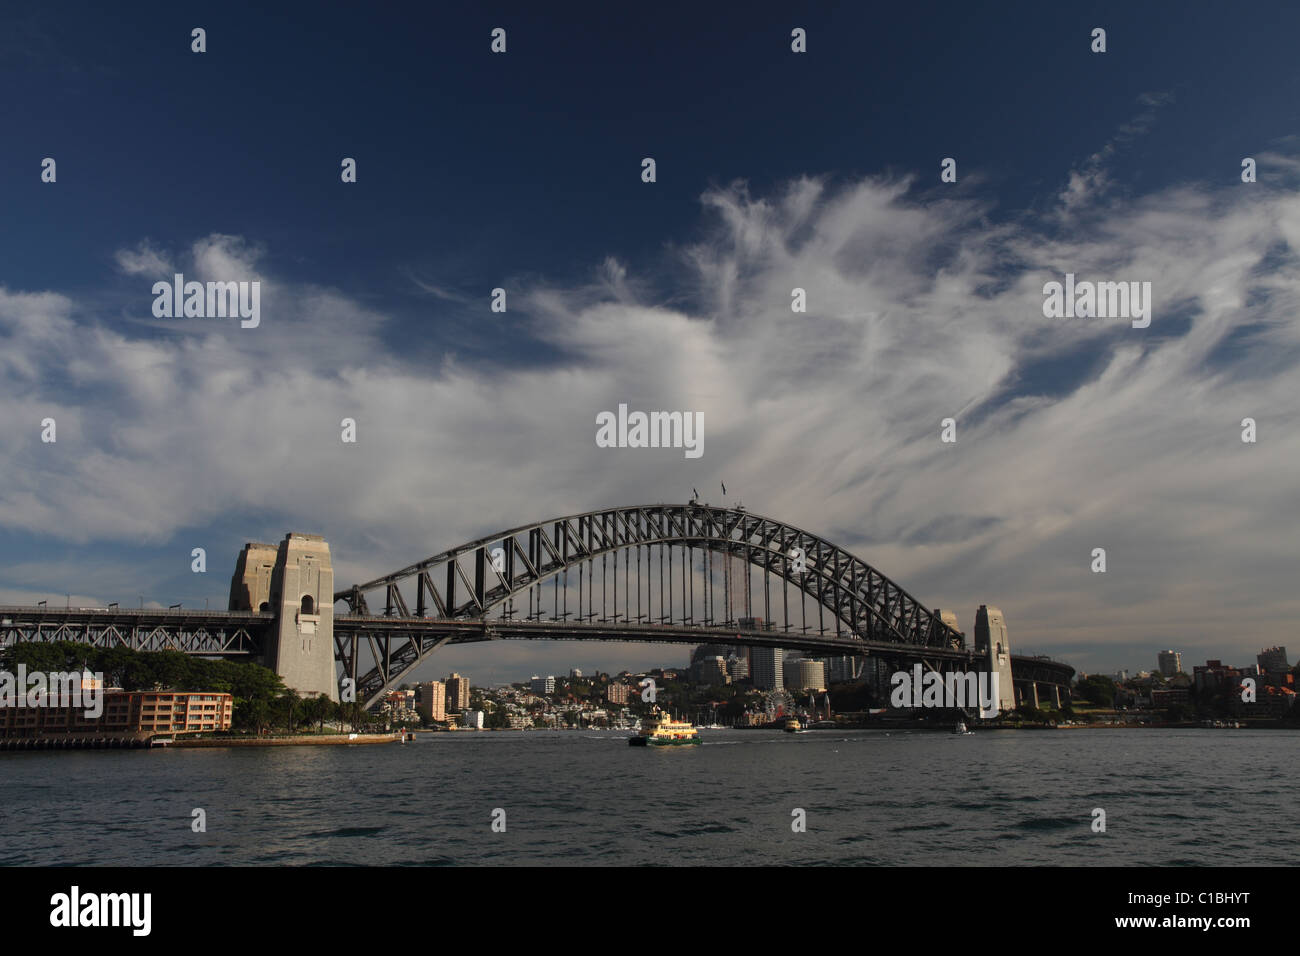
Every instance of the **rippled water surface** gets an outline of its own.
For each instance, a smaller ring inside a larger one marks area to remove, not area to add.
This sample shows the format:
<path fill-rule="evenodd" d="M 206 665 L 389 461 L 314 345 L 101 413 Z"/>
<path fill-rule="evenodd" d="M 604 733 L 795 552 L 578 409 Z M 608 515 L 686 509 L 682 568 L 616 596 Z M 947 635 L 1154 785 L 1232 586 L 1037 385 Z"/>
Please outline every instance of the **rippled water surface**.
<path fill-rule="evenodd" d="M 593 732 L 434 733 L 404 745 L 87 752 L 0 753 L 0 864 L 810 864 L 1291 864 L 1300 828 L 1291 771 L 1300 735 L 1291 731 L 1196 730 L 1008 731 L 957 737 L 935 732 L 830 731 L 791 735 L 768 731 L 704 731 L 704 746 L 672 749 L 629 748 L 624 734 Z M 807 811 L 807 833 L 791 832 L 794 808 Z M 1092 833 L 1092 810 L 1105 809 L 1107 832 Z M 206 811 L 207 833 L 191 831 L 193 809 Z M 495 808 L 505 810 L 506 832 L 492 832 Z"/>

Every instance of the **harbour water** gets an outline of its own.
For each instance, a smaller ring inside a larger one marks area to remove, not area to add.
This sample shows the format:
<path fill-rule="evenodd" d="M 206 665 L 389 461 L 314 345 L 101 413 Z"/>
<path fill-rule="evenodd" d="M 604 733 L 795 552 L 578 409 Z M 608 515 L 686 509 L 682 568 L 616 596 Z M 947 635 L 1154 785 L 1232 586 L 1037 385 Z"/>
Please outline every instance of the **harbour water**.
<path fill-rule="evenodd" d="M 927 731 L 816 731 L 796 736 L 774 731 L 703 731 L 703 747 L 630 748 L 626 732 L 492 732 L 419 735 L 414 743 L 376 746 L 0 753 L 0 865 L 250 865 L 828 864 L 901 865 L 1289 865 L 1300 830 L 1291 772 L 1299 733 L 1290 731 L 1137 729 L 1100 731 L 1001 731 L 962 737 Z M 806 833 L 792 830 L 796 808 L 806 812 Z M 1093 832 L 1095 808 L 1105 810 L 1106 831 Z M 207 832 L 193 832 L 194 810 L 203 810 Z"/>

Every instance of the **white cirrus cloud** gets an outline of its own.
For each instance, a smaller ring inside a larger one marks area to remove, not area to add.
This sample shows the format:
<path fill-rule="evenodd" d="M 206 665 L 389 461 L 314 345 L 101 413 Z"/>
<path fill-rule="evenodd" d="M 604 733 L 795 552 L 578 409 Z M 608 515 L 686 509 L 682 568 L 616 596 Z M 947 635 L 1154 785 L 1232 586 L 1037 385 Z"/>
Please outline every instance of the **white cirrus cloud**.
<path fill-rule="evenodd" d="M 537 519 L 610 505 L 679 500 L 723 482 L 753 510 L 820 532 L 856 552 L 932 606 L 955 607 L 969 632 L 979 602 L 1007 611 L 1013 647 L 1062 652 L 1087 669 L 1157 645 L 1224 652 L 1272 643 L 1300 610 L 1292 580 L 1300 453 L 1300 394 L 1294 386 L 1300 355 L 1300 196 L 1264 183 L 1233 189 L 1183 184 L 1119 203 L 1084 189 L 1046 213 L 992 224 L 986 202 L 916 196 L 906 181 L 873 178 L 835 186 L 812 176 L 757 198 L 741 183 L 702 196 L 711 231 L 677 250 L 670 287 L 615 259 L 601 264 L 590 284 L 511 290 L 518 327 L 552 357 L 511 367 L 407 352 L 391 343 L 395 320 L 336 288 L 290 282 L 259 266 L 260 249 L 239 237 L 209 236 L 194 243 L 187 259 L 197 278 L 256 278 L 263 283 L 262 327 L 249 331 L 228 320 L 151 320 L 143 290 L 139 313 L 151 335 L 95 318 L 92 306 L 58 293 L 0 290 L 0 527 L 74 541 L 166 542 L 182 528 L 246 522 L 248 539 L 294 530 L 320 531 L 333 543 L 339 586 L 390 570 L 479 535 Z M 1063 275 L 1152 282 L 1155 315 L 1146 331 L 1113 321 L 1044 319 L 1042 285 Z M 633 409 L 704 412 L 704 457 L 686 461 L 679 450 L 598 449 L 594 416 L 623 402 Z M 57 417 L 59 442 L 41 444 L 38 422 Z M 1107 548 L 1108 574 L 1088 571 L 1092 548 Z M 1242 444 L 1239 421 L 1257 418 L 1259 442 Z M 341 419 L 357 420 L 358 444 L 340 442 Z M 943 418 L 957 418 L 957 443 L 938 441 Z M 808 313 L 790 311 L 792 288 L 807 290 Z M 143 245 L 120 262 L 129 273 L 146 258 Z"/>

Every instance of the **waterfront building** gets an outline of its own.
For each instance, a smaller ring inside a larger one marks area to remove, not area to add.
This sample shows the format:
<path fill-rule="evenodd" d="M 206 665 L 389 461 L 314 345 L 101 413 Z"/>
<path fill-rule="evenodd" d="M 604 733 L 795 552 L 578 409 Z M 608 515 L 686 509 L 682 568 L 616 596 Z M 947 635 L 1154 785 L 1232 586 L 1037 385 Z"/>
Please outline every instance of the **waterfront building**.
<path fill-rule="evenodd" d="M 481 730 L 484 728 L 484 712 L 480 710 L 467 710 L 462 711 L 460 724 L 462 728 Z"/>
<path fill-rule="evenodd" d="M 1205 691 L 1215 692 L 1227 682 L 1236 682 L 1241 675 L 1238 669 L 1223 664 L 1220 659 L 1207 660 L 1206 665 L 1194 667 L 1194 680 L 1196 689 L 1198 693 Z"/>
<path fill-rule="evenodd" d="M 446 708 L 449 713 L 460 713 L 469 707 L 470 689 L 469 679 L 453 672 L 446 680 Z"/>
<path fill-rule="evenodd" d="M 1165 709 L 1176 704 L 1186 704 L 1190 702 L 1190 690 L 1186 688 L 1175 688 L 1157 689 L 1153 688 L 1150 693 L 1152 706 L 1158 709 Z"/>
<path fill-rule="evenodd" d="M 396 715 L 405 713 L 414 709 L 415 699 L 415 692 L 403 689 L 397 689 L 389 692 L 384 699 L 390 713 Z"/>
<path fill-rule="evenodd" d="M 1170 677 L 1182 672 L 1181 654 L 1173 650 L 1162 650 L 1157 655 L 1159 672 L 1164 676 Z"/>
<path fill-rule="evenodd" d="M 440 681 L 429 681 L 418 685 L 419 697 L 417 708 L 418 712 L 427 720 L 431 722 L 440 722 L 445 721 L 447 714 L 446 707 L 447 691 L 444 683 Z"/>
<path fill-rule="evenodd" d="M 226 731 L 231 727 L 233 712 L 233 696 L 228 693 L 175 691 L 125 691 L 114 688 L 103 692 L 103 710 L 99 717 L 87 716 L 84 704 L 64 706 L 26 706 L 0 707 L 0 737 L 31 737 L 55 734 L 89 735 L 102 734 L 168 735 Z"/>

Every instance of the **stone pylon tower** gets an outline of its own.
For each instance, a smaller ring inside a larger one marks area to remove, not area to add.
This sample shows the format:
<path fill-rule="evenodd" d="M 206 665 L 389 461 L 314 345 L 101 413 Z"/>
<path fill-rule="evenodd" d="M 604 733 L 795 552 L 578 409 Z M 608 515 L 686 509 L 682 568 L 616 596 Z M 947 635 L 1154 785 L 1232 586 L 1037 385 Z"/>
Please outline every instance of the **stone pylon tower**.
<path fill-rule="evenodd" d="M 229 610 L 266 612 L 271 610 L 270 599 L 271 578 L 276 562 L 278 548 L 274 545 L 250 542 L 245 545 L 239 556 L 231 584 Z"/>
<path fill-rule="evenodd" d="M 964 647 L 964 640 L 965 636 L 959 625 L 958 617 L 955 611 L 947 610 L 935 609 L 935 612 L 943 623 L 962 636 L 962 642 Z"/>
<path fill-rule="evenodd" d="M 285 685 L 305 696 L 324 694 L 337 703 L 338 695 L 333 640 L 333 575 L 328 543 L 319 535 L 289 533 L 278 547 L 248 542 L 240 555 L 232 582 L 230 610 L 270 611 L 278 616 L 262 661 L 283 678 Z"/>
<path fill-rule="evenodd" d="M 998 677 L 998 710 L 1015 710 L 1015 692 L 1010 661 L 1010 648 L 1004 616 L 1000 609 L 982 604 L 977 611 L 974 636 L 976 652 L 985 655 L 985 661 L 990 674 L 996 673 Z"/>

